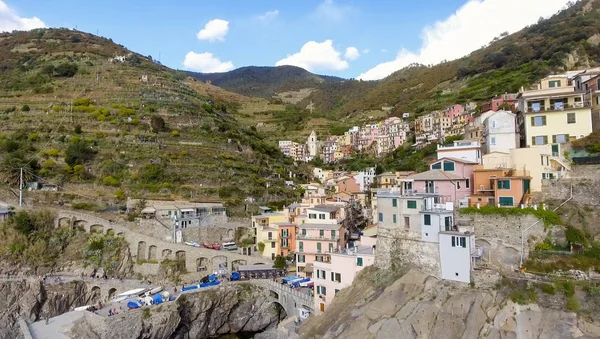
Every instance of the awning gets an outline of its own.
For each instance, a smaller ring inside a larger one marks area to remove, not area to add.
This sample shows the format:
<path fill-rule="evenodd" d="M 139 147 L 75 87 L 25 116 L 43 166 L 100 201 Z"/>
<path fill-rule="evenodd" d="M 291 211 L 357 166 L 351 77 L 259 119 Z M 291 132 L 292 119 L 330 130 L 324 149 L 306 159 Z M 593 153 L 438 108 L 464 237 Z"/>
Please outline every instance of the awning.
<path fill-rule="evenodd" d="M 312 273 L 314 272 L 314 268 L 313 263 L 309 263 L 305 265 L 304 272 L 307 273 Z"/>
<path fill-rule="evenodd" d="M 141 212 L 143 214 L 155 213 L 156 211 L 157 210 L 153 207 L 148 207 L 144 208 Z"/>
<path fill-rule="evenodd" d="M 195 209 L 181 209 L 181 212 L 195 212 Z"/>

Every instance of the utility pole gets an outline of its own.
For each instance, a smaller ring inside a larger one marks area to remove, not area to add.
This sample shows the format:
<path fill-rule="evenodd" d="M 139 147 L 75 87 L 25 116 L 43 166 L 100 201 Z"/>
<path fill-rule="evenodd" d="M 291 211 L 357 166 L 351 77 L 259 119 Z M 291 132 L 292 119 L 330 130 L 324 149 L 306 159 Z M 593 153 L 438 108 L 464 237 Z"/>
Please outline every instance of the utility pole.
<path fill-rule="evenodd" d="M 19 193 L 19 205 L 20 209 L 22 207 L 23 193 L 23 169 L 21 166 L 20 171 L 20 176 Z"/>

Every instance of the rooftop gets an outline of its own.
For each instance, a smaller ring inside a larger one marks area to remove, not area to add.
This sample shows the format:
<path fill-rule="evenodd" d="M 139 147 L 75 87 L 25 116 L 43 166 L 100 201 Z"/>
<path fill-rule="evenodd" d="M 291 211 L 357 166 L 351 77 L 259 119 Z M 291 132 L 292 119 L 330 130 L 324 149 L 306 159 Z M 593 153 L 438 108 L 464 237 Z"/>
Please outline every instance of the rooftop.
<path fill-rule="evenodd" d="M 443 160 L 450 160 L 466 164 L 478 164 L 477 162 L 473 162 L 465 159 L 463 159 L 452 157 L 443 157 L 439 159 L 430 163 L 430 165 L 433 164 L 437 163 Z"/>
<path fill-rule="evenodd" d="M 286 216 L 283 213 L 279 212 L 271 212 L 269 213 L 263 213 L 259 215 L 254 216 L 252 217 L 261 218 L 273 217 L 280 216 Z"/>
<path fill-rule="evenodd" d="M 323 205 L 319 205 L 311 208 L 307 208 L 307 209 L 316 211 L 332 213 L 330 212 L 336 212 L 342 207 L 336 206 L 329 206 Z"/>
<path fill-rule="evenodd" d="M 274 222 L 276 223 L 271 223 L 278 226 L 286 227 L 284 226 L 295 226 L 295 224 L 294 223 L 286 222 Z"/>
<path fill-rule="evenodd" d="M 330 254 L 339 255 L 353 256 L 358 255 L 374 255 L 372 246 L 358 245 L 360 246 L 353 247 L 347 248 L 349 249 L 343 248 L 337 252 L 333 252 Z"/>
<path fill-rule="evenodd" d="M 301 229 L 317 229 L 334 230 L 338 230 L 341 226 L 342 225 L 336 224 L 319 224 L 305 223 L 298 226 Z"/>

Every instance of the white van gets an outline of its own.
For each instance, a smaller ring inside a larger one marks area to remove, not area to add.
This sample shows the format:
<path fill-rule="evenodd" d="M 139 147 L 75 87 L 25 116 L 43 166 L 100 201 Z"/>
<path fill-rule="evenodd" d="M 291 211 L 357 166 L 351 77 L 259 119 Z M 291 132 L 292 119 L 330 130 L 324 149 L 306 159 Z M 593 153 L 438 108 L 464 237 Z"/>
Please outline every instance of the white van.
<path fill-rule="evenodd" d="M 222 248 L 229 251 L 233 251 L 237 250 L 237 246 L 235 242 L 225 242 L 222 244 Z"/>

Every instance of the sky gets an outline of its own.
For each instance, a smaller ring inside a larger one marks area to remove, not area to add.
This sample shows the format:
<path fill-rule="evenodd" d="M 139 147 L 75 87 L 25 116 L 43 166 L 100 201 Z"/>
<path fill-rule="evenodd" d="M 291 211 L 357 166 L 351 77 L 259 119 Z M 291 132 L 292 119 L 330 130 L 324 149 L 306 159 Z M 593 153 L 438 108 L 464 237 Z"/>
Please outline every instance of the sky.
<path fill-rule="evenodd" d="M 412 63 L 433 64 L 462 57 L 482 47 L 504 32 L 512 33 L 537 22 L 540 17 L 546 18 L 565 8 L 569 0 L 263 0 L 176 0 L 114 0 L 92 1 L 70 0 L 0 0 L 0 31 L 27 30 L 42 27 L 61 27 L 72 28 L 106 37 L 140 54 L 149 55 L 172 68 L 203 72 L 224 72 L 244 66 L 268 66 L 291 65 L 302 67 L 314 73 L 367 80 L 379 80 Z"/>

